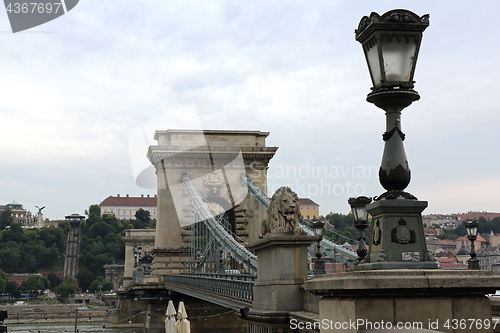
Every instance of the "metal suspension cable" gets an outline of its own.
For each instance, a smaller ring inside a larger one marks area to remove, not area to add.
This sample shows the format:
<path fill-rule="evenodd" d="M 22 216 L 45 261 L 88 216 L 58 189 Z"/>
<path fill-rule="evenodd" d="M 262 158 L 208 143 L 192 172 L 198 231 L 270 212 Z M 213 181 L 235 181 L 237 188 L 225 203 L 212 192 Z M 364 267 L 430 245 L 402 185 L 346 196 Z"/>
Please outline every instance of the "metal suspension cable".
<path fill-rule="evenodd" d="M 210 242 L 206 246 L 201 257 L 196 259 L 194 267 L 192 271 L 196 272 L 200 270 L 203 266 L 206 261 L 209 257 L 209 254 L 214 251 L 210 251 L 213 247 L 215 241 L 214 236 L 210 234 Z M 226 217 L 224 213 L 221 214 L 214 215 L 215 220 L 222 226 L 223 226 L 227 233 L 231 235 L 232 237 L 240 242 L 240 244 L 244 244 L 247 242 L 238 236 L 233 232 L 232 232 L 230 224 Z M 197 194 L 205 204 L 209 202 L 205 196 L 199 193 Z M 185 199 L 189 201 L 189 198 Z M 211 210 L 212 214 L 213 216 L 213 212 Z"/>
<path fill-rule="evenodd" d="M 354 260 L 358 259 L 357 253 L 346 248 L 329 240 L 330 239 L 323 238 L 321 242 L 321 246 L 325 249 L 325 254 L 330 257 L 339 262 L 345 264 L 350 267 L 354 267 Z M 270 205 L 270 200 L 252 181 L 247 174 L 241 174 L 240 178 L 243 184 L 246 184 L 250 192 L 265 209 L 268 210 Z M 308 235 L 313 236 L 315 235 L 313 230 L 307 227 L 306 223 L 300 217 L 299 224 L 300 226 Z"/>
<path fill-rule="evenodd" d="M 228 233 L 222 225 L 218 222 L 204 203 L 192 184 L 188 176 L 185 172 L 182 176 L 182 181 L 189 197 L 199 213 L 201 218 L 204 222 L 217 242 L 223 247 L 226 252 L 230 253 L 231 257 L 235 259 L 240 265 L 253 275 L 257 275 L 257 257 L 242 245 L 237 242 L 230 233 Z"/>
<path fill-rule="evenodd" d="M 243 184 L 245 184 L 248 188 L 250 192 L 265 209 L 266 211 L 269 209 L 270 203 L 270 199 L 256 186 L 248 176 L 247 174 L 243 173 L 242 173 L 240 177 L 241 180 Z"/>
<path fill-rule="evenodd" d="M 196 266 L 194 269 L 195 272 L 199 270 L 203 265 L 204 264 L 206 259 L 207 259 L 210 252 L 210 250 L 214 241 L 214 237 L 212 236 L 210 239 L 209 243 L 206 246 L 202 255 L 197 262 Z"/>

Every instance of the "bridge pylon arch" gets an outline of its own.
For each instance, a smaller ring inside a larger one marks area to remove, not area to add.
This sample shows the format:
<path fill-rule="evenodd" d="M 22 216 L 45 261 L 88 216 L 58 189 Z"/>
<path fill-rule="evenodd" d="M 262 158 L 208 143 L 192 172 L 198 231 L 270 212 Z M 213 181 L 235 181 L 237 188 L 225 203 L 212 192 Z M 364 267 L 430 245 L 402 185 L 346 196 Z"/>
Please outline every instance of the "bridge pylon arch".
<path fill-rule="evenodd" d="M 265 211 L 248 192 L 247 188 L 241 181 L 241 174 L 246 173 L 262 192 L 267 193 L 267 173 L 268 165 L 278 148 L 266 146 L 265 141 L 270 132 L 223 130 L 170 130 L 156 130 L 154 138 L 159 144 L 149 147 L 148 158 L 154 166 L 157 177 L 157 215 L 153 267 L 153 274 L 158 275 L 180 273 L 183 268 L 181 262 L 182 248 L 190 246 L 189 240 L 192 235 L 191 226 L 197 221 L 196 212 L 192 208 L 187 197 L 185 188 L 182 183 L 182 174 L 187 174 L 196 190 L 206 202 L 216 204 L 227 212 L 232 231 L 242 243 L 251 243 L 257 240 L 260 233 L 260 224 L 265 215 Z"/>

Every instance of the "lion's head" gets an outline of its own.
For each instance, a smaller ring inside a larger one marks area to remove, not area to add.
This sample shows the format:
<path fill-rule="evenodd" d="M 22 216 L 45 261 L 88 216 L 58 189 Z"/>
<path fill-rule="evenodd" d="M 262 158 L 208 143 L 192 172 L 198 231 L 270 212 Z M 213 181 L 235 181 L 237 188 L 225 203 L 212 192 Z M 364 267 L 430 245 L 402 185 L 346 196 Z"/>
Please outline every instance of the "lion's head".
<path fill-rule="evenodd" d="M 271 200 L 268 212 L 267 220 L 263 221 L 262 230 L 262 235 L 265 236 L 271 234 L 304 234 L 303 230 L 299 227 L 300 209 L 298 195 L 288 187 L 280 187 L 274 194 Z"/>

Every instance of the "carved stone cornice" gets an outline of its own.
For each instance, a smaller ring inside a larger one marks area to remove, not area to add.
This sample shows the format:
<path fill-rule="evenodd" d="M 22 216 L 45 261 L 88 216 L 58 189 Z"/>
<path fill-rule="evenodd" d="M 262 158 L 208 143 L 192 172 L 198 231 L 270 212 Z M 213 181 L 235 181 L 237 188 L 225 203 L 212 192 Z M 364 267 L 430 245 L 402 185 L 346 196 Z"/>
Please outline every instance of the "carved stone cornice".
<path fill-rule="evenodd" d="M 122 239 L 125 245 L 128 246 L 137 246 L 139 245 L 153 247 L 155 243 L 155 239 L 154 238 L 150 239 L 146 239 L 137 237 L 122 237 Z"/>
<path fill-rule="evenodd" d="M 209 163 L 211 157 L 219 161 L 227 159 L 228 163 L 232 161 L 241 153 L 244 160 L 251 159 L 259 159 L 269 161 L 277 151 L 278 147 L 239 147 L 239 151 L 232 148 L 224 149 L 223 147 L 209 150 L 206 146 L 193 148 L 188 146 L 183 147 L 187 150 L 181 150 L 173 149 L 169 146 L 150 146 L 148 150 L 147 156 L 151 163 L 157 166 L 161 160 L 197 160 L 199 161 L 204 160 Z"/>

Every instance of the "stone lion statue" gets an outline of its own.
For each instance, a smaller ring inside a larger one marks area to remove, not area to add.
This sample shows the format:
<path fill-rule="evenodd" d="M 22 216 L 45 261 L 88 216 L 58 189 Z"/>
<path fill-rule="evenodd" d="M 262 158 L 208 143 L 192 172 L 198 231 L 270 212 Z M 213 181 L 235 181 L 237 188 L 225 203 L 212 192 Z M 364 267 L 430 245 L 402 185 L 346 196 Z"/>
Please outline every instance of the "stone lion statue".
<path fill-rule="evenodd" d="M 261 227 L 262 236 L 267 237 L 273 235 L 304 235 L 306 234 L 299 225 L 300 209 L 298 195 L 288 187 L 280 187 L 274 194 L 271 200 L 268 212 L 267 219 L 263 220 Z"/>

